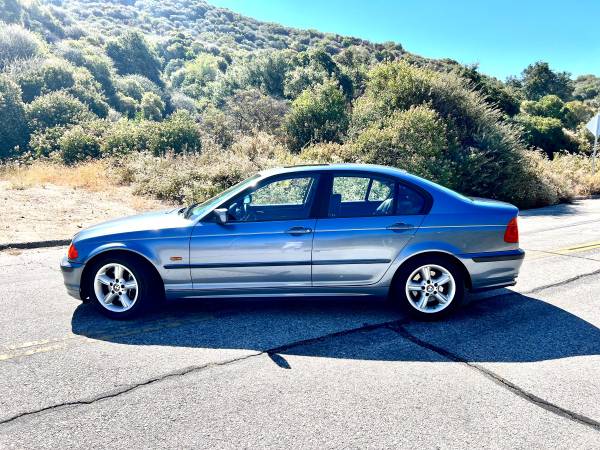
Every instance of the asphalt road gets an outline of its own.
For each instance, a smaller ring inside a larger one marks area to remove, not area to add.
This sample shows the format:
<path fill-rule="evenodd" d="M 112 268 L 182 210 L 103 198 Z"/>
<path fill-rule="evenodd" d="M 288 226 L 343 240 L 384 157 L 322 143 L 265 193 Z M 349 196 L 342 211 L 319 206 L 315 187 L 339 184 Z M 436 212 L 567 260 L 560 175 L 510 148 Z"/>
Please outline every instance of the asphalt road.
<path fill-rule="evenodd" d="M 600 448 L 600 200 L 590 200 L 523 213 L 520 223 L 522 247 L 528 252 L 517 287 L 472 296 L 460 312 L 443 323 L 415 323 L 378 300 L 334 299 L 221 300 L 176 302 L 163 311 L 133 322 L 111 322 L 65 294 L 57 262 L 65 249 L 30 250 L 17 254 L 0 252 L 0 448 L 157 448 L 168 447 L 385 448 L 393 447 L 462 448 Z"/>

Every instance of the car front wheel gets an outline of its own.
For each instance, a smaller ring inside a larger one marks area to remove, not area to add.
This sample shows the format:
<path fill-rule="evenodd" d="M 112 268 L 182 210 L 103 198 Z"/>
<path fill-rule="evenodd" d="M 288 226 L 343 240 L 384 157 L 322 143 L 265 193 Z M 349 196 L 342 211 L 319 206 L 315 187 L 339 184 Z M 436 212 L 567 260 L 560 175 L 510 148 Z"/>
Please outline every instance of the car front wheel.
<path fill-rule="evenodd" d="M 395 301 L 414 317 L 423 320 L 434 320 L 444 317 L 456 309 L 463 300 L 465 292 L 464 277 L 456 264 L 445 258 L 432 256 L 415 259 L 402 266 L 395 280 L 391 295 Z"/>
<path fill-rule="evenodd" d="M 94 263 L 90 271 L 91 275 L 88 280 L 88 291 L 93 304 L 104 315 L 113 319 L 128 319 L 137 315 L 150 306 L 150 298 L 152 277 L 144 267 L 132 258 L 120 257 L 107 257 Z"/>

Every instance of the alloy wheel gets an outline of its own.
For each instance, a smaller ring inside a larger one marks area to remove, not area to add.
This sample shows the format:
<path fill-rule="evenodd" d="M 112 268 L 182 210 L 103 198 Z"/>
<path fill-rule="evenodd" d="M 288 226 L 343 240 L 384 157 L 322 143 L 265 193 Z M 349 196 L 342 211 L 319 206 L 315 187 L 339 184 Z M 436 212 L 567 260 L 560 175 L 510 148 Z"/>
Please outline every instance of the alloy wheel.
<path fill-rule="evenodd" d="M 456 291 L 456 283 L 454 278 L 449 270 L 441 266 L 432 264 L 428 264 L 420 267 L 413 271 L 406 283 L 406 295 L 412 307 L 423 313 L 436 313 L 448 307 L 454 298 Z"/>
<path fill-rule="evenodd" d="M 139 290 L 138 283 L 132 271 L 124 265 L 116 263 L 110 263 L 101 267 L 97 272 L 94 279 L 94 291 L 100 305 L 109 310 L 117 313 L 124 312 L 132 308 L 138 297 Z"/>

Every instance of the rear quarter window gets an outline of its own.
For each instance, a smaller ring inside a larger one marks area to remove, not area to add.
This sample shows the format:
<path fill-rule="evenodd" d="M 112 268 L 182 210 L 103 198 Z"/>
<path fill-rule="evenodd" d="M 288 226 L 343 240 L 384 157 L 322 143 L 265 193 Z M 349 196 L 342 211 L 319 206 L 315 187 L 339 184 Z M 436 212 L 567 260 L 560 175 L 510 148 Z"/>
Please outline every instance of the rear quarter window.
<path fill-rule="evenodd" d="M 399 183 L 398 186 L 398 195 L 396 207 L 396 215 L 415 215 L 422 214 L 426 204 L 426 199 L 423 194 L 403 184 Z"/>

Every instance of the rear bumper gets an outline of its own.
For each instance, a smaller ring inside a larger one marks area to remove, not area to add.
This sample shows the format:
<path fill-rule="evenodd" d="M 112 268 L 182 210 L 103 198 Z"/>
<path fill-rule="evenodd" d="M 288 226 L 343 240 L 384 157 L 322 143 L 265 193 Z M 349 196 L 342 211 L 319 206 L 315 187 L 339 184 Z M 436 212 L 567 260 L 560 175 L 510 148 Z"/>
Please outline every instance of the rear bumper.
<path fill-rule="evenodd" d="M 521 249 L 515 250 L 461 255 L 461 259 L 465 265 L 471 277 L 472 291 L 478 291 L 497 288 L 514 285 L 525 256 L 525 252 Z"/>
<path fill-rule="evenodd" d="M 82 272 L 83 272 L 83 264 L 70 261 L 65 257 L 61 260 L 60 267 L 63 275 L 65 287 L 66 287 L 68 294 L 77 299 L 81 299 L 80 285 Z"/>

